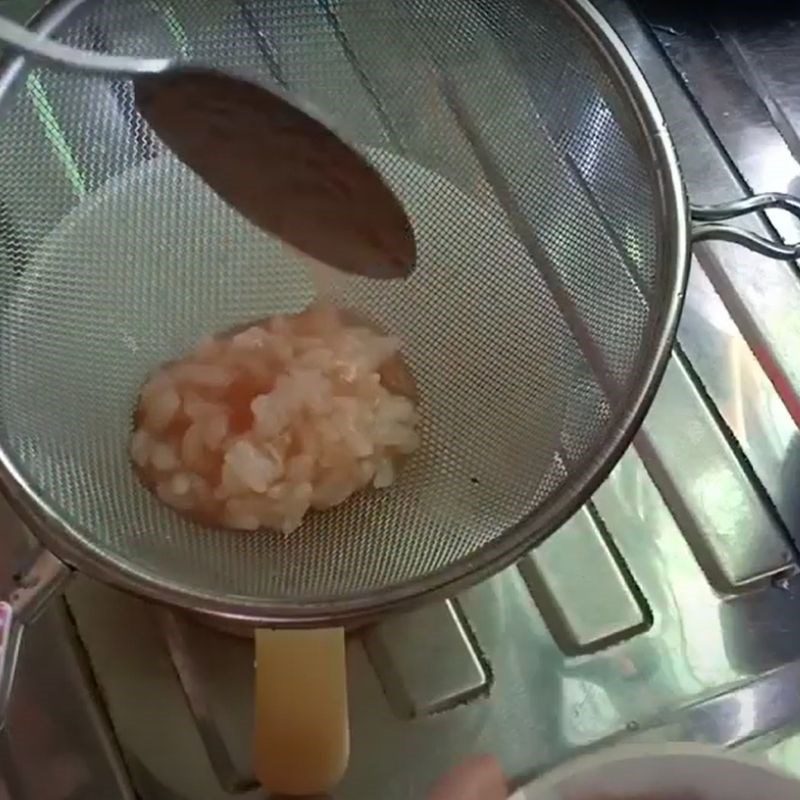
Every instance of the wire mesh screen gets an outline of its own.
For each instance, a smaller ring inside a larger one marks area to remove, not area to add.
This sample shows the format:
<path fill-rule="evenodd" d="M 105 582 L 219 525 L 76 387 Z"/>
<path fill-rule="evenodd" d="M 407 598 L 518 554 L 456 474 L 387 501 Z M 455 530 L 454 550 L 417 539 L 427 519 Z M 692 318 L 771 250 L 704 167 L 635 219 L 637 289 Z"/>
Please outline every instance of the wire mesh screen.
<path fill-rule="evenodd" d="M 390 490 L 360 494 L 337 509 L 311 516 L 295 534 L 241 533 L 197 527 L 172 513 L 136 482 L 126 452 L 136 392 L 147 373 L 206 334 L 279 312 L 300 310 L 313 299 L 313 288 L 298 257 L 239 218 L 164 149 L 137 115 L 128 82 L 39 71 L 26 72 L 0 107 L 0 373 L 1 444 L 49 508 L 78 537 L 136 572 L 193 595 L 212 594 L 255 605 L 377 595 L 383 590 L 413 584 L 489 547 L 501 548 L 505 531 L 527 519 L 533 540 L 542 508 L 554 503 L 594 461 L 639 386 L 660 335 L 660 305 L 675 283 L 671 265 L 660 271 L 654 172 L 639 141 L 640 127 L 587 38 L 559 3 L 533 0 L 267 0 L 132 0 L 81 4 L 56 31 L 56 37 L 83 48 L 136 55 L 177 55 L 281 86 L 311 102 L 377 165 L 407 207 L 418 240 L 419 266 L 411 279 L 400 285 L 342 277 L 334 288 L 336 298 L 400 337 L 420 394 L 423 444 Z"/>

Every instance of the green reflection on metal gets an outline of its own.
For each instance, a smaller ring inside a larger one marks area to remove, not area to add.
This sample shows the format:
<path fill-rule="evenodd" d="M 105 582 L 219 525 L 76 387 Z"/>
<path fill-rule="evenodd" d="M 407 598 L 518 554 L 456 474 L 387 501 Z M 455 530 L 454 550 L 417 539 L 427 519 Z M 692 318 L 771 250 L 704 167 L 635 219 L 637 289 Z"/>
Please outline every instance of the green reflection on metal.
<path fill-rule="evenodd" d="M 64 167 L 68 179 L 74 190 L 80 197 L 86 193 L 85 181 L 61 128 L 48 98 L 47 93 L 37 73 L 32 71 L 26 78 L 26 88 L 37 115 L 42 125 L 46 136 Z"/>
<path fill-rule="evenodd" d="M 158 0 L 150 0 L 149 4 L 154 11 L 162 16 L 176 44 L 181 57 L 188 57 L 190 53 L 189 38 L 184 27 L 179 18 L 174 8 L 170 3 L 162 2 Z"/>

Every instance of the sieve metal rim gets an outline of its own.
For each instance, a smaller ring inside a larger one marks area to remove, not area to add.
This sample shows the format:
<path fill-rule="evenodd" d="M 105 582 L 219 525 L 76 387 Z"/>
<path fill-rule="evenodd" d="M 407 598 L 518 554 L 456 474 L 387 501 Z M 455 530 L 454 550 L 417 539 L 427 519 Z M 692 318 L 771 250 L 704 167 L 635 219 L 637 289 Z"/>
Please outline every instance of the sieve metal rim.
<path fill-rule="evenodd" d="M 658 264 L 671 283 L 665 295 L 670 299 L 660 310 L 660 334 L 654 345 L 651 360 L 642 368 L 627 411 L 617 421 L 612 433 L 584 464 L 580 473 L 549 501 L 480 550 L 430 574 L 379 590 L 322 598 L 306 604 L 272 598 L 259 602 L 237 596 L 193 591 L 149 571 L 139 569 L 94 545 L 38 496 L 34 487 L 7 449 L 0 447 L 0 489 L 40 543 L 74 568 L 127 591 L 207 615 L 262 625 L 318 626 L 348 623 L 367 619 L 457 593 L 505 568 L 557 529 L 589 498 L 611 471 L 637 431 L 653 399 L 670 356 L 684 297 L 689 271 L 689 207 L 676 153 L 656 100 L 629 51 L 603 16 L 586 0 L 551 0 L 570 15 L 601 59 L 609 65 L 613 81 L 636 118 L 638 130 L 648 148 L 654 173 L 658 230 L 672 234 L 660 238 Z M 42 9 L 32 20 L 32 26 L 46 34 L 54 31 L 90 0 L 63 0 Z M 0 104 L 25 66 L 25 59 L 19 55 L 0 58 Z"/>

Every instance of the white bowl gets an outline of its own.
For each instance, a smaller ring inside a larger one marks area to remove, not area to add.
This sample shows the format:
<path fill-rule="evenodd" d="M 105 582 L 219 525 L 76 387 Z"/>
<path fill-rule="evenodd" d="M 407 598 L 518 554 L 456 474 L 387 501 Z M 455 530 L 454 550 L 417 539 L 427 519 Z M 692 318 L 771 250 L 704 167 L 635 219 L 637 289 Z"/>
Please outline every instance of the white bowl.
<path fill-rule="evenodd" d="M 800 781 L 762 761 L 704 745 L 688 744 L 665 744 L 619 747 L 581 757 L 557 767 L 531 782 L 512 796 L 513 800 L 800 800 Z"/>

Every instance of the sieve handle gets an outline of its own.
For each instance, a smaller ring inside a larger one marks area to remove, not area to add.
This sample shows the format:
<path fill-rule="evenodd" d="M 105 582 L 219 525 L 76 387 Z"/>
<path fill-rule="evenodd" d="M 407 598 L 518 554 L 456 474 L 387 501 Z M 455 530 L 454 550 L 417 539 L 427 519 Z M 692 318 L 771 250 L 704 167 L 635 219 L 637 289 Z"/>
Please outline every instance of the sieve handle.
<path fill-rule="evenodd" d="M 349 756 L 349 725 L 348 721 L 344 631 L 341 627 L 309 630 L 257 629 L 255 633 L 256 663 L 254 770 L 257 778 L 270 793 L 283 796 L 319 796 L 328 794 L 344 775 Z"/>
<path fill-rule="evenodd" d="M 719 240 L 738 244 L 767 257 L 783 260 L 792 260 L 800 258 L 800 243 L 789 245 L 776 242 L 765 237 L 736 226 L 723 224 L 728 220 L 752 213 L 773 209 L 785 210 L 800 219 L 800 199 L 788 194 L 778 193 L 765 193 L 722 204 L 705 206 L 693 205 L 691 209 L 691 217 L 694 223 L 692 234 L 692 242 Z"/>
<path fill-rule="evenodd" d="M 0 730 L 6 726 L 8 708 L 13 689 L 22 637 L 27 626 L 35 620 L 46 604 L 62 587 L 71 574 L 71 569 L 50 552 L 42 549 L 36 556 L 31 566 L 16 580 L 17 586 L 10 595 L 8 601 L 0 601 Z"/>
<path fill-rule="evenodd" d="M 0 16 L 0 41 L 22 54 L 33 57 L 51 66 L 92 73 L 124 75 L 159 74 L 175 64 L 172 59 L 142 58 L 109 55 L 74 48 L 53 40 Z"/>

